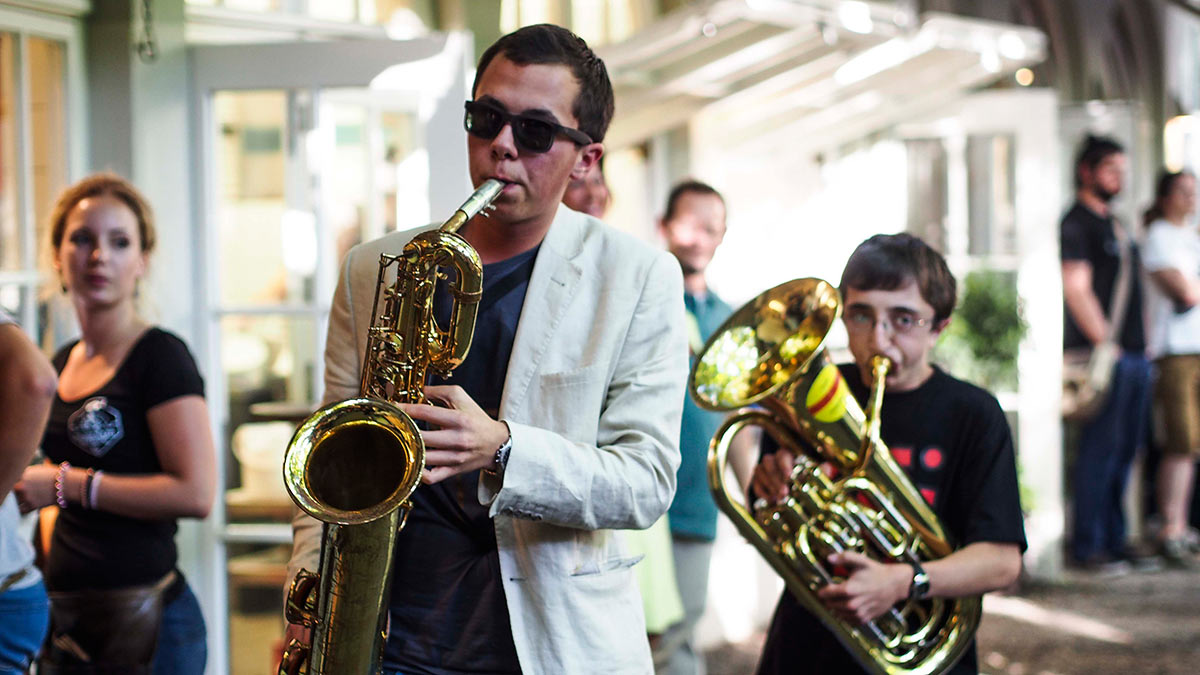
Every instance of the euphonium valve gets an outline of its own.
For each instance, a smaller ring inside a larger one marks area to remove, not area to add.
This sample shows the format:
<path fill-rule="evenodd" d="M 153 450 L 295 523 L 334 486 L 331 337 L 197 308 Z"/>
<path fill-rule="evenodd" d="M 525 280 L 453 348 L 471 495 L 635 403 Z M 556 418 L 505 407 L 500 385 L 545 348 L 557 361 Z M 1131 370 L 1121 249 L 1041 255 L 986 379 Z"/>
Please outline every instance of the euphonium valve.
<path fill-rule="evenodd" d="M 312 629 L 310 643 L 291 642 L 278 669 L 281 675 L 297 675 L 304 667 L 309 675 L 376 675 L 381 669 L 395 540 L 411 506 L 409 500 L 424 470 L 425 448 L 416 423 L 395 404 L 425 402 L 424 387 L 429 371 L 445 374 L 461 363 L 469 350 L 482 286 L 482 266 L 477 253 L 456 231 L 491 204 L 504 187 L 500 181 L 488 180 L 439 228 L 417 234 L 396 257 L 382 254 L 358 397 L 324 406 L 299 426 L 286 451 L 283 470 L 286 487 L 299 509 L 323 523 L 319 572 L 300 571 L 287 598 L 286 619 Z M 453 302 L 448 326 L 438 326 L 433 314 L 433 295 L 439 280 L 446 280 Z"/>
<path fill-rule="evenodd" d="M 884 383 L 891 362 L 877 355 L 872 363 L 874 378 L 866 416 L 823 346 L 827 334 L 842 311 L 838 289 L 819 279 L 797 279 L 768 290 L 735 312 L 707 343 L 692 369 L 689 389 L 698 404 L 710 410 L 729 411 L 749 406 L 727 419 L 711 442 L 708 464 L 709 484 L 718 506 L 783 579 L 791 594 L 835 635 L 864 668 L 880 675 L 929 675 L 950 669 L 968 648 L 981 616 L 980 597 L 904 601 L 869 623 L 848 624 L 827 609 L 815 593 L 820 587 L 842 581 L 826 560 L 833 553 L 853 550 L 884 562 L 903 563 L 928 561 L 946 556 L 954 550 L 938 518 L 879 439 L 879 419 Z M 733 437 L 746 426 L 759 426 L 799 458 L 791 474 L 787 498 L 775 505 L 759 500 L 750 509 L 740 503 L 725 482 L 727 455 Z"/>

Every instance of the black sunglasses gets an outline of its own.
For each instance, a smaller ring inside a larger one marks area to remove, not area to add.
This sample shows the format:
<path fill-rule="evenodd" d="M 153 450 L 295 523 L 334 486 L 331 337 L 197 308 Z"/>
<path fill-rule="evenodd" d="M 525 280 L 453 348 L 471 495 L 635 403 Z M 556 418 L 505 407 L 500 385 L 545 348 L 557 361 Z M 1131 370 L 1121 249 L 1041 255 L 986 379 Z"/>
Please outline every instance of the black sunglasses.
<path fill-rule="evenodd" d="M 534 153 L 543 153 L 550 150 L 556 138 L 560 134 L 579 145 L 588 145 L 594 141 L 584 132 L 539 118 L 520 114 L 512 114 L 492 105 L 476 101 L 466 101 L 465 108 L 464 127 L 468 133 L 485 140 L 494 139 L 506 124 L 510 124 L 516 144 L 523 150 Z"/>

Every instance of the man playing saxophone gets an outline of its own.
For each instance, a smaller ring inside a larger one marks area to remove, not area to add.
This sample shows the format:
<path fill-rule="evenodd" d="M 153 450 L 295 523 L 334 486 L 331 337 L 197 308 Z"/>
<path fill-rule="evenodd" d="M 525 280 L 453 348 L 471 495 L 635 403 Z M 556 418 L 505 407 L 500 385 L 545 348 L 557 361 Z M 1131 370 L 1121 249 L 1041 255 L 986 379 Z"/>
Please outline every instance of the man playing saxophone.
<path fill-rule="evenodd" d="M 472 184 L 494 179 L 506 183 L 489 216 L 473 218 L 459 231 L 483 262 L 483 286 L 471 351 L 447 380 L 433 380 L 424 392 L 438 406 L 402 404 L 403 411 L 425 427 L 426 468 L 395 550 L 384 673 L 649 673 L 652 669 L 632 563 L 614 529 L 647 527 L 665 512 L 673 496 L 679 456 L 677 442 L 687 358 L 681 273 L 675 259 L 560 204 L 569 179 L 582 177 L 602 156 L 604 134 L 613 113 L 613 93 L 604 65 L 580 38 L 557 26 L 526 27 L 500 39 L 482 54 L 464 120 Z M 380 253 L 397 254 L 416 232 L 409 230 L 357 246 L 346 257 L 332 305 L 325 359 L 325 402 L 356 395 Z M 294 521 L 294 549 L 290 570 L 316 567 L 321 523 L 300 515 Z M 445 320 L 454 290 L 443 283 L 435 310 Z"/>
<path fill-rule="evenodd" d="M 920 564 L 883 563 L 853 550 L 831 555 L 828 562 L 844 580 L 821 588 L 817 595 L 839 619 L 857 625 L 877 618 L 897 603 L 910 598 L 972 596 L 1009 586 L 1018 578 L 1025 541 L 1010 428 L 995 398 L 984 390 L 951 377 L 930 362 L 930 354 L 956 303 L 956 284 L 942 256 L 915 236 L 878 234 L 859 245 L 848 261 L 841 280 L 845 325 L 855 363 L 840 365 L 840 374 L 854 397 L 865 404 L 873 380 L 872 361 L 877 354 L 891 359 L 892 367 L 885 381 L 881 418 L 881 437 L 901 467 L 935 511 L 958 549 L 945 557 Z M 774 615 L 759 666 L 760 675 L 806 673 L 861 673 L 865 671 L 821 623 L 785 591 Z M 755 495 L 773 501 L 784 498 L 795 455 L 768 441 L 752 482 Z M 977 673 L 974 642 L 950 673 Z"/>

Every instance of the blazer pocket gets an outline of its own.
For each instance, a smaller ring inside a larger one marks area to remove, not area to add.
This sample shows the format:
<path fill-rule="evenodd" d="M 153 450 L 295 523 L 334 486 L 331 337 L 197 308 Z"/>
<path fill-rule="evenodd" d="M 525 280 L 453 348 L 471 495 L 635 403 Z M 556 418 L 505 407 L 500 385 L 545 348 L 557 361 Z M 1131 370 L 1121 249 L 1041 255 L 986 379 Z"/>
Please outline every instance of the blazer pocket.
<path fill-rule="evenodd" d="M 616 570 L 626 569 L 631 567 L 643 559 L 644 555 L 635 555 L 637 556 L 618 557 L 610 558 L 603 561 L 590 561 L 576 568 L 570 575 L 574 577 L 602 574 Z"/>
<path fill-rule="evenodd" d="M 548 390 L 574 386 L 584 383 L 594 382 L 602 375 L 601 364 L 590 365 L 565 371 L 546 373 L 541 375 L 541 382 L 544 388 Z"/>

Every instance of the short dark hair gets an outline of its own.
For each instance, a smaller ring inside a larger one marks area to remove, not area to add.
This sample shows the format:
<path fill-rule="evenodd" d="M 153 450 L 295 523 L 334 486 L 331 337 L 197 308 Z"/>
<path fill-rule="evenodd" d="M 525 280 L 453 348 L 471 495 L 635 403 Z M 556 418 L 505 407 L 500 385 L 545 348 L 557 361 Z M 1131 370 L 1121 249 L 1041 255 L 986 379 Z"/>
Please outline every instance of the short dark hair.
<path fill-rule="evenodd" d="M 851 255 L 845 266 L 841 280 L 842 294 L 849 288 L 861 291 L 874 290 L 896 290 L 915 280 L 922 298 L 935 310 L 934 322 L 939 323 L 950 317 L 956 304 L 956 281 L 949 269 L 943 256 L 919 238 L 908 233 L 875 235 L 860 244 Z"/>
<path fill-rule="evenodd" d="M 679 200 L 687 194 L 711 195 L 717 197 L 725 207 L 725 201 L 723 197 L 715 188 L 698 180 L 688 179 L 674 186 L 668 196 L 666 208 L 663 218 L 664 223 L 670 222 L 675 215 Z"/>
<path fill-rule="evenodd" d="M 487 67 L 496 56 L 501 54 L 510 61 L 519 65 L 541 64 L 562 65 L 568 66 L 581 87 L 572 107 L 572 113 L 578 121 L 580 129 L 596 142 L 602 142 L 615 110 L 613 89 L 604 63 L 588 46 L 585 41 L 567 29 L 552 24 L 539 24 L 524 27 L 502 37 L 485 50 L 478 63 L 472 89 L 473 97 Z"/>
<path fill-rule="evenodd" d="M 1093 170 L 1103 161 L 1111 155 L 1125 153 L 1122 145 L 1112 138 L 1088 134 L 1080 145 L 1074 166 L 1074 180 L 1076 188 L 1082 187 L 1079 175 L 1079 169 L 1086 166 L 1089 170 Z"/>

